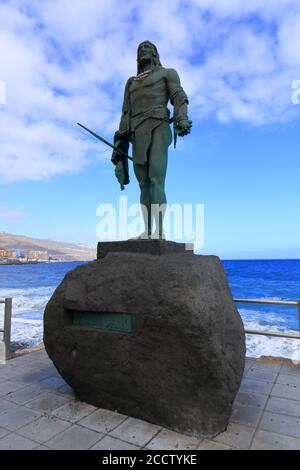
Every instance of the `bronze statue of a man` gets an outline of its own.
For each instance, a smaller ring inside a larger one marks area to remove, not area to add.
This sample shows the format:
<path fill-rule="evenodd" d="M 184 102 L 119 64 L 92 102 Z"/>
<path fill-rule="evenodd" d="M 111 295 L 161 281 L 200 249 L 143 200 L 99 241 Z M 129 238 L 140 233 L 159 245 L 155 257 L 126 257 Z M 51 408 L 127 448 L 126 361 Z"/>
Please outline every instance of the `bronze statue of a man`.
<path fill-rule="evenodd" d="M 181 86 L 179 76 L 175 70 L 162 67 L 156 46 L 149 41 L 144 41 L 138 46 L 137 57 L 137 75 L 129 78 L 126 84 L 119 130 L 115 133 L 114 144 L 120 151 L 127 154 L 130 141 L 132 145 L 132 152 L 134 171 L 141 190 L 140 200 L 145 226 L 145 232 L 141 234 L 139 238 L 164 238 L 163 229 L 163 220 L 166 203 L 165 184 L 168 156 L 168 148 L 172 141 L 172 135 L 170 127 L 170 112 L 167 107 L 169 100 L 174 107 L 174 135 L 184 136 L 190 133 L 192 123 L 188 118 L 187 109 L 188 99 L 186 94 Z M 128 159 L 120 161 L 120 154 L 114 150 L 111 161 L 123 169 L 123 184 L 127 184 L 129 180 L 128 175 Z M 152 235 L 153 221 L 155 221 L 155 231 Z"/>

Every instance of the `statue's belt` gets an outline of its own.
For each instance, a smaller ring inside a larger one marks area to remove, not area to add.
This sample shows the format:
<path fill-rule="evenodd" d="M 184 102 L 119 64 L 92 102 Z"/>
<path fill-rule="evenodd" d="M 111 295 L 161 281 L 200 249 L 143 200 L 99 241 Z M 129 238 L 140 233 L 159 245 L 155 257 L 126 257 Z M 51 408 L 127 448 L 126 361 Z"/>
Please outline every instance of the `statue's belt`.
<path fill-rule="evenodd" d="M 170 119 L 170 114 L 169 110 L 165 107 L 161 106 L 156 106 L 158 107 L 152 107 L 145 111 L 134 116 L 131 116 L 130 123 L 131 131 L 134 132 L 137 127 L 143 122 L 147 119 L 152 118 L 154 119 L 165 120 L 169 122 L 173 122 Z"/>

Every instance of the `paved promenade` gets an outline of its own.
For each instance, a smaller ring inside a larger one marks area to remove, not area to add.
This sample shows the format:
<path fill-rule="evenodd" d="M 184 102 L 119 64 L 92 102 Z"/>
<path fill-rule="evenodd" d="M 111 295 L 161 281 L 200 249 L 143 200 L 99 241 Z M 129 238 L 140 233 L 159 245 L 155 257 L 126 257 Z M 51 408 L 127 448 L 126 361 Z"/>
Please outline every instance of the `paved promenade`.
<path fill-rule="evenodd" d="M 232 416 L 227 431 L 211 440 L 195 438 L 176 433 L 155 425 L 117 413 L 97 408 L 77 400 L 69 387 L 59 375 L 49 359 L 44 349 L 9 360 L 6 365 L 0 365 L 0 449 L 102 449 L 106 450 L 125 449 L 178 450 L 207 449 L 300 449 L 300 367 L 286 364 L 268 363 L 247 359 L 244 377 L 241 387 L 234 404 Z"/>

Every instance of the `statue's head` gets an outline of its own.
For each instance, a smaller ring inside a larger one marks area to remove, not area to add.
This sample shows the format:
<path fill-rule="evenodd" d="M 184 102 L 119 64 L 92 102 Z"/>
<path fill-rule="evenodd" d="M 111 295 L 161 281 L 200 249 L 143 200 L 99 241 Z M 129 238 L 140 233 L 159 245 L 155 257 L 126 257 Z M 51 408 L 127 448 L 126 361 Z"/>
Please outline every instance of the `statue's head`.
<path fill-rule="evenodd" d="M 150 62 L 150 60 L 153 67 L 157 66 L 161 67 L 162 66 L 160 60 L 158 52 L 156 47 L 154 44 L 147 40 L 139 44 L 137 52 L 137 73 L 139 74 L 141 70 L 140 71 L 141 63 L 144 61 Z"/>

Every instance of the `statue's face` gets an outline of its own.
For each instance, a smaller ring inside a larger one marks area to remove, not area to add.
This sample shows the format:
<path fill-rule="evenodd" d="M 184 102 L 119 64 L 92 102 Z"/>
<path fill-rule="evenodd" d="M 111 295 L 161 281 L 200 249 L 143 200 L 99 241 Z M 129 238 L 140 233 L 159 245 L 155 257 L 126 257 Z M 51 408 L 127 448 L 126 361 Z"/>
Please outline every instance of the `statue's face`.
<path fill-rule="evenodd" d="M 146 43 L 141 43 L 138 49 L 138 61 L 143 60 L 150 61 L 153 57 L 153 49 L 151 45 L 149 43 L 145 42 Z"/>

